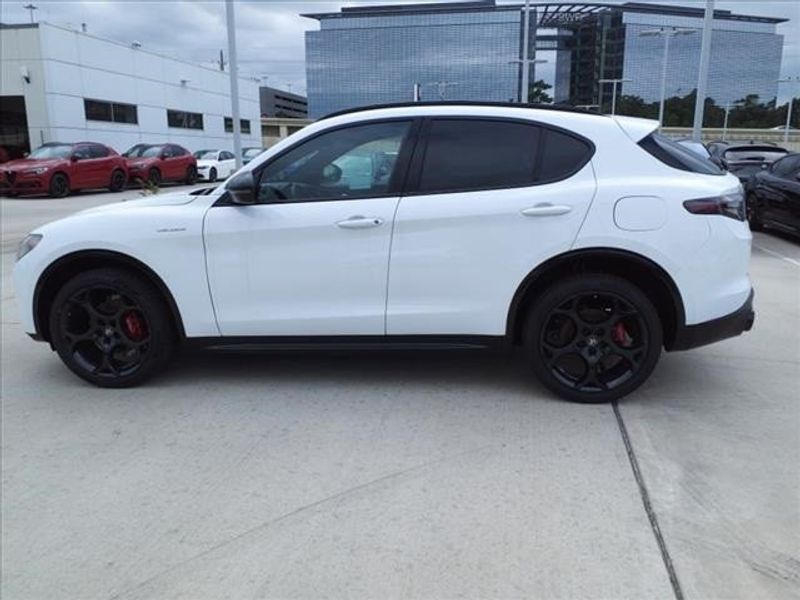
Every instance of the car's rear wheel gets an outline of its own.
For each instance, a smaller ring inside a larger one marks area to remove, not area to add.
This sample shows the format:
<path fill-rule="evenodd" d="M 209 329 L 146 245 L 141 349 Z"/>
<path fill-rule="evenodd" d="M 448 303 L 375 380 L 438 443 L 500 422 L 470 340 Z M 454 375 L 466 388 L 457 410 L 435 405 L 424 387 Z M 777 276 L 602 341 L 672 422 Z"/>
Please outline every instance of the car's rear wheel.
<path fill-rule="evenodd" d="M 84 272 L 69 280 L 56 294 L 49 318 L 51 340 L 61 359 L 72 371 L 85 380 L 102 387 L 118 388 L 136 385 L 155 374 L 167 364 L 176 346 L 175 330 L 166 305 L 156 289 L 146 280 L 131 272 L 114 268 L 102 268 Z"/>
<path fill-rule="evenodd" d="M 151 168 L 148 174 L 148 181 L 151 185 L 156 186 L 160 185 L 161 181 L 161 172 L 156 168 Z"/>
<path fill-rule="evenodd" d="M 120 169 L 115 169 L 112 174 L 109 189 L 112 192 L 118 192 L 123 190 L 127 181 L 127 177 L 124 171 Z"/>
<path fill-rule="evenodd" d="M 528 316 L 525 332 L 526 349 L 534 371 L 542 383 L 560 396 L 573 401 L 591 403 L 612 401 L 622 397 L 636 389 L 649 377 L 659 358 L 662 344 L 662 327 L 656 310 L 643 292 L 623 278 L 603 274 L 584 274 L 565 279 L 547 290 L 534 304 Z"/>
<path fill-rule="evenodd" d="M 209 172 L 209 182 L 213 183 L 216 182 L 218 175 L 216 168 L 212 167 Z"/>
<path fill-rule="evenodd" d="M 751 230 L 754 231 L 761 231 L 763 228 L 763 224 L 760 215 L 757 198 L 753 194 L 749 194 L 746 200 L 746 213 L 748 222 Z"/>
<path fill-rule="evenodd" d="M 191 185 L 197 182 L 198 174 L 197 170 L 195 166 L 191 166 L 187 168 L 185 180 L 185 184 Z"/>
<path fill-rule="evenodd" d="M 62 173 L 56 173 L 51 178 L 48 191 L 50 196 L 54 198 L 62 198 L 67 196 L 70 191 L 69 181 L 66 175 Z"/>

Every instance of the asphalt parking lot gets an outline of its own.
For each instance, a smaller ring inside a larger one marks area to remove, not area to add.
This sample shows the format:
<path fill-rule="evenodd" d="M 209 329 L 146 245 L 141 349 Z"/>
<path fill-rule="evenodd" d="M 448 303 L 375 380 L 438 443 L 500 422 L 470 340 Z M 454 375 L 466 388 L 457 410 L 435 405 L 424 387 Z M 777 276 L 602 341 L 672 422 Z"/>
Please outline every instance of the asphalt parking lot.
<path fill-rule="evenodd" d="M 751 272 L 756 288 L 756 325 L 749 334 L 705 348 L 665 356 L 648 384 L 617 406 L 581 406 L 557 400 L 502 356 L 377 354 L 262 356 L 185 356 L 162 377 L 139 389 L 114 391 L 94 389 L 70 374 L 46 345 L 31 342 L 20 328 L 9 277 L 17 241 L 32 227 L 80 209 L 137 195 L 131 191 L 120 194 L 84 194 L 62 200 L 0 200 L 2 227 L 2 595 L 3 599 L 278 598 L 743 598 L 800 599 L 800 243 L 768 233 L 755 235 Z"/>

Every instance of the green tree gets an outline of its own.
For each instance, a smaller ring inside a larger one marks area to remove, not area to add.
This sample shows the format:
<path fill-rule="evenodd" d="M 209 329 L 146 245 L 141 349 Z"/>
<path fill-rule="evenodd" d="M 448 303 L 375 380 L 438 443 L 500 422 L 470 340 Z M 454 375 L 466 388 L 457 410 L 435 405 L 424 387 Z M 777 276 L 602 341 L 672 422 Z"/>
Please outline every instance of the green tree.
<path fill-rule="evenodd" d="M 532 103 L 538 103 L 549 104 L 553 102 L 553 98 L 546 92 L 553 86 L 540 79 L 532 83 L 529 87 L 529 96 L 528 101 Z"/>

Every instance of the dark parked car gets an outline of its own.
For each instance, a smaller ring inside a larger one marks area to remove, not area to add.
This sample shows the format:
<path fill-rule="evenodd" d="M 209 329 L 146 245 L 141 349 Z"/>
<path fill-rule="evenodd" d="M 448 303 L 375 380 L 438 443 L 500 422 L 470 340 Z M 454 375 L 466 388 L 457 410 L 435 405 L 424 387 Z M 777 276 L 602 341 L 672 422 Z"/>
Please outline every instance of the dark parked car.
<path fill-rule="evenodd" d="M 773 163 L 770 167 L 754 175 L 747 187 L 747 214 L 751 229 L 759 231 L 764 225 L 800 236 L 800 154 L 791 154 Z"/>
<path fill-rule="evenodd" d="M 788 154 L 788 150 L 769 143 L 758 143 L 752 142 L 744 144 L 739 143 L 733 144 L 722 142 L 712 142 L 708 147 L 711 154 L 711 160 L 738 177 L 745 184 L 752 176 Z"/>
<path fill-rule="evenodd" d="M 102 144 L 88 142 L 72 143 L 45 143 L 24 158 L 5 162 L 0 169 L 0 190 L 10 196 L 47 193 L 52 197 L 66 197 L 70 192 L 88 188 L 107 188 L 111 191 L 119 191 L 124 188 L 128 177 L 125 160 L 109 147 Z"/>
<path fill-rule="evenodd" d="M 147 181 L 154 185 L 158 185 L 163 182 L 183 182 L 189 184 L 195 183 L 198 177 L 197 162 L 194 156 L 186 149 L 176 144 L 143 145 L 137 144 L 125 153 L 126 159 L 131 180 L 140 180 Z"/>

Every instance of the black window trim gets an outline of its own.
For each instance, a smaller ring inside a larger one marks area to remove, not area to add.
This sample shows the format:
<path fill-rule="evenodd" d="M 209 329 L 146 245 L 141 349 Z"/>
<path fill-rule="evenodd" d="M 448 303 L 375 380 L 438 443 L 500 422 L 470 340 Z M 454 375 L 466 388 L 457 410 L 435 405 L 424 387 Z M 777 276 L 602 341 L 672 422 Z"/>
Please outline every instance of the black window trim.
<path fill-rule="evenodd" d="M 403 197 L 408 180 L 412 155 L 418 150 L 422 117 L 401 116 L 397 117 L 368 119 L 327 128 L 306 137 L 272 157 L 266 162 L 251 171 L 257 185 L 263 170 L 276 161 L 300 146 L 323 135 L 336 131 L 367 125 L 396 122 L 409 122 L 409 131 L 401 144 L 396 163 L 396 167 L 391 179 L 386 193 L 352 198 L 331 198 L 307 199 L 300 202 L 290 200 L 267 202 L 256 202 L 253 206 L 287 205 L 315 203 L 337 201 L 355 201 L 384 198 Z M 226 192 L 212 207 L 229 206 L 238 206 L 231 202 Z"/>
<path fill-rule="evenodd" d="M 446 114 L 447 115 L 430 115 L 423 117 L 423 123 L 420 133 L 420 138 L 412 160 L 411 174 L 407 179 L 407 184 L 403 191 L 403 196 L 416 196 L 479 192 L 508 189 L 529 188 L 555 183 L 569 179 L 579 172 L 590 162 L 596 151 L 596 146 L 592 141 L 583 136 L 565 128 L 536 120 L 514 117 Z M 425 155 L 427 151 L 430 129 L 434 120 L 455 120 L 496 121 L 510 123 L 516 123 L 540 128 L 543 132 L 539 137 L 533 176 L 535 180 L 528 183 L 509 185 L 510 184 L 476 188 L 472 187 L 431 191 L 420 190 L 420 184 Z M 566 135 L 584 143 L 588 146 L 588 151 L 583 161 L 572 170 L 559 177 L 543 180 L 536 179 L 540 171 L 543 158 L 543 149 L 546 137 L 546 130 L 552 131 Z"/>

